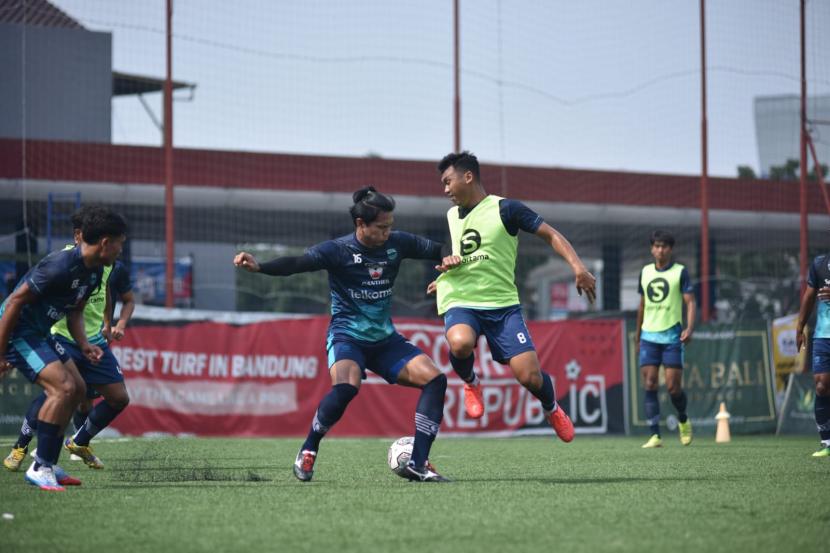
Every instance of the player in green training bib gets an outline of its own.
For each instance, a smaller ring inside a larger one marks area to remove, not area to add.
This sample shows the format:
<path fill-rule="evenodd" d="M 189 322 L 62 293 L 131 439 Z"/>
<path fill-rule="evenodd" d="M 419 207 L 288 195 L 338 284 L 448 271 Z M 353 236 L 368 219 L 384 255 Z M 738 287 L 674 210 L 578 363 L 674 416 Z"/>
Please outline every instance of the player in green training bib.
<path fill-rule="evenodd" d="M 595 297 L 595 278 L 586 268 L 569 242 L 538 215 L 521 202 L 487 194 L 481 183 L 478 159 L 468 151 L 446 155 L 438 165 L 445 193 L 455 205 L 447 214 L 453 254 L 444 258 L 438 269 L 442 273 L 428 291 L 437 293 L 438 314 L 444 316 L 446 335 L 450 348 L 450 360 L 454 370 L 464 382 L 464 397 L 466 413 L 472 418 L 480 418 L 485 414 L 481 384 L 473 369 L 475 346 L 480 335 L 485 335 L 494 360 L 510 367 L 517 380 L 541 402 L 547 418 L 561 440 L 569 443 L 575 434 L 572 422 L 557 402 L 551 378 L 541 370 L 539 361 L 522 313 L 515 281 L 518 234 L 520 230 L 537 235 L 568 263 L 574 272 L 577 290 L 592 302 Z"/>
<path fill-rule="evenodd" d="M 687 398 L 682 388 L 682 379 L 684 344 L 690 341 L 693 333 L 696 307 L 692 287 L 687 269 L 682 265 L 673 261 L 672 252 L 675 241 L 670 232 L 656 231 L 651 234 L 651 253 L 655 262 L 647 265 L 641 270 L 638 289 L 642 299 L 638 311 L 636 340 L 639 350 L 639 361 L 645 391 L 644 410 L 651 432 L 651 438 L 641 447 L 654 448 L 663 446 L 659 429 L 660 411 L 657 390 L 660 364 L 664 366 L 667 389 L 671 400 L 677 411 L 680 440 L 683 445 L 689 445 L 692 440 L 692 428 L 686 412 Z M 682 314 L 684 302 L 687 310 L 687 327 L 682 329 Z"/>

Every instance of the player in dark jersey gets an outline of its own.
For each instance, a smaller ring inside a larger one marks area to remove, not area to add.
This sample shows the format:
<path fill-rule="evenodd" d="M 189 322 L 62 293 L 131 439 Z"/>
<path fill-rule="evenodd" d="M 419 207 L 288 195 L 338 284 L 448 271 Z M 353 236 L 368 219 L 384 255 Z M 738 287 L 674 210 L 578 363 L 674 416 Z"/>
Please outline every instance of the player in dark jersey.
<path fill-rule="evenodd" d="M 112 265 L 121 252 L 126 236 L 126 223 L 121 216 L 103 207 L 84 217 L 81 243 L 74 248 L 49 254 L 24 275 L 12 294 L 0 305 L 0 377 L 14 366 L 29 380 L 45 388 L 47 397 L 38 414 L 38 454 L 26 474 L 26 480 L 44 490 L 63 491 L 53 468 L 59 456 L 63 430 L 77 405 L 85 395 L 86 388 L 75 364 L 49 331 L 54 324 L 68 315 L 69 329 L 81 352 L 92 362 L 101 358 L 102 350 L 89 342 L 84 331 L 83 310 L 90 295 L 101 285 L 103 267 Z"/>
<path fill-rule="evenodd" d="M 102 278 L 103 284 L 88 298 L 84 311 L 84 325 L 88 341 L 102 349 L 102 357 L 95 363 L 88 360 L 73 341 L 65 319 L 53 325 L 51 331 L 53 336 L 76 364 L 87 387 L 87 396 L 79 405 L 72 418 L 76 433 L 65 441 L 64 447 L 73 453 L 72 459 L 82 459 L 90 468 L 101 469 L 104 465 L 88 445 L 91 439 L 110 424 L 129 404 L 129 397 L 118 362 L 108 346 L 109 340 L 122 338 L 127 323 L 135 307 L 129 274 L 123 263 L 117 261 L 110 267 L 104 267 Z M 46 398 L 46 392 L 34 398 L 28 408 L 18 437 L 10 453 L 3 461 L 4 467 L 11 472 L 19 470 L 37 429 L 37 415 Z M 82 207 L 72 215 L 74 245 L 80 244 L 83 219 L 90 212 L 101 208 L 95 205 Z M 118 325 L 112 325 L 112 312 L 116 299 L 124 302 Z M 62 485 L 79 485 L 80 481 L 68 477 L 58 480 Z M 92 400 L 101 396 L 105 399 L 93 408 Z M 67 246 L 65 250 L 75 246 Z"/>
<path fill-rule="evenodd" d="M 799 352 L 805 343 L 804 328 L 811 315 L 817 299 L 819 303 L 815 330 L 813 335 L 812 364 L 816 394 L 814 408 L 815 417 L 820 437 L 820 449 L 814 453 L 812 457 L 830 458 L 830 254 L 823 254 L 814 258 L 809 270 L 806 289 L 802 298 L 796 332 L 797 344 Z"/>
<path fill-rule="evenodd" d="M 250 271 L 279 276 L 319 270 L 328 270 L 331 299 L 331 318 L 327 339 L 328 362 L 333 388 L 320 402 L 308 435 L 295 460 L 293 472 L 300 481 L 311 481 L 320 441 L 341 417 L 350 401 L 356 396 L 367 369 L 381 376 L 390 384 L 396 383 L 422 389 L 415 416 L 415 440 L 410 460 L 403 474 L 412 481 L 446 482 L 428 461 L 429 451 L 441 424 L 447 380 L 429 357 L 395 331 L 390 316 L 393 287 L 403 258 L 441 260 L 441 244 L 404 232 L 392 231 L 394 200 L 378 192 L 370 186 L 353 193 L 354 204 L 350 210 L 355 227 L 354 233 L 313 246 L 302 256 L 280 258 L 261 264 L 249 253 L 241 252 L 234 259 L 234 265 Z"/>
<path fill-rule="evenodd" d="M 52 334 L 78 367 L 87 388 L 87 396 L 79 405 L 73 416 L 76 434 L 67 441 L 79 456 L 90 468 L 103 468 L 103 464 L 94 454 L 89 446 L 89 440 L 107 426 L 129 404 L 129 398 L 118 363 L 108 346 L 109 340 L 123 338 L 125 327 L 135 307 L 128 270 L 119 260 L 110 267 L 104 267 L 102 278 L 104 285 L 98 288 L 88 299 L 84 311 L 84 325 L 88 341 L 102 349 L 102 356 L 96 363 L 90 362 L 77 347 L 70 334 L 65 319 L 58 322 L 51 329 Z M 25 415 L 18 439 L 3 464 L 7 470 L 14 471 L 19 469 L 27 453 L 29 444 L 37 430 L 37 415 L 46 398 L 45 391 L 32 401 Z M 75 245 L 80 243 L 84 217 L 101 206 L 83 206 L 73 214 L 72 219 Z M 116 299 L 124 302 L 118 325 L 112 325 L 112 310 Z M 75 479 L 64 477 L 59 483 L 66 485 L 77 485 L 81 483 Z M 93 409 L 92 399 L 102 396 L 104 400 Z M 74 247 L 66 246 L 65 251 Z"/>

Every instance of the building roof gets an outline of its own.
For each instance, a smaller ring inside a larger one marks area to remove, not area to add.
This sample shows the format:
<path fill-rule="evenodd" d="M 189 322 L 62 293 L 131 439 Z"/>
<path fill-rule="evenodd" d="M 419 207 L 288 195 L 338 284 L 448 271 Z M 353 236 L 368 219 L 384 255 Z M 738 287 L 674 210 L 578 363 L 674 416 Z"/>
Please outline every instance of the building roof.
<path fill-rule="evenodd" d="M 142 75 L 132 74 L 119 71 L 112 71 L 113 83 L 112 96 L 120 96 L 136 94 L 142 94 L 162 91 L 164 86 L 165 79 Z M 172 85 L 173 89 L 195 89 L 196 84 L 173 80 Z"/>
<path fill-rule="evenodd" d="M 78 29 L 84 29 L 83 25 L 58 7 L 46 0 L 0 0 L 0 22 L 6 23 L 21 24 L 36 26 L 54 27 Z"/>

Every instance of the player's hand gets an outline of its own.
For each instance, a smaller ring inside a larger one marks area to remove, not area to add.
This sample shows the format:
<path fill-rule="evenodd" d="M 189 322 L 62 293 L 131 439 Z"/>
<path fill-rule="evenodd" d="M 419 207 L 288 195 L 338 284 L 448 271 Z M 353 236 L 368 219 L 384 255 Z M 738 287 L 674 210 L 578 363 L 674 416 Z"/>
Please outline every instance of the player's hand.
<path fill-rule="evenodd" d="M 259 272 L 260 268 L 259 264 L 254 256 L 246 252 L 239 252 L 234 258 L 233 263 L 236 267 L 240 267 L 250 272 Z"/>
<path fill-rule="evenodd" d="M 692 339 L 693 329 L 687 328 L 682 331 L 680 338 L 680 341 L 684 344 L 688 344 L 691 340 Z"/>
<path fill-rule="evenodd" d="M 819 301 L 823 301 L 827 302 L 830 301 L 830 287 L 824 287 L 820 288 L 817 293 L 817 297 Z"/>
<path fill-rule="evenodd" d="M 120 326 L 121 325 L 117 325 L 111 328 L 111 339 L 113 340 L 120 341 L 125 335 L 125 329 Z"/>
<path fill-rule="evenodd" d="M 443 259 L 440 265 L 436 265 L 435 269 L 441 272 L 446 272 L 455 267 L 461 265 L 461 256 L 451 255 L 443 258 Z"/>
<path fill-rule="evenodd" d="M 428 284 L 426 291 L 427 296 L 428 295 L 432 295 L 436 293 L 437 287 L 437 282 L 434 280 Z"/>
<path fill-rule="evenodd" d="M 797 352 L 801 351 L 805 344 L 804 334 L 803 330 L 798 330 L 797 328 L 796 333 L 796 338 Z"/>
<path fill-rule="evenodd" d="M 105 324 L 102 329 L 101 331 L 102 335 L 106 340 L 108 344 L 113 340 L 112 334 L 111 327 L 109 327 Z"/>
<path fill-rule="evenodd" d="M 82 348 L 82 352 L 85 357 L 90 361 L 95 364 L 99 362 L 103 355 L 103 352 L 101 348 L 95 345 L 91 344 L 87 344 Z"/>
<path fill-rule="evenodd" d="M 578 293 L 580 296 L 584 293 L 591 304 L 593 304 L 596 298 L 596 278 L 587 270 L 584 269 L 576 274 L 575 283 Z"/>

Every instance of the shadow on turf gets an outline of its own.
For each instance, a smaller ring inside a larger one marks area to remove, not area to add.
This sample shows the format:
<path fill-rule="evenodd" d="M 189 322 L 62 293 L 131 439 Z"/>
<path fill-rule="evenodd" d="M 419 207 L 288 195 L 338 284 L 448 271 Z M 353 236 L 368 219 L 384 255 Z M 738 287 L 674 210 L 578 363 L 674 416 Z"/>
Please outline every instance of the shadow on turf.
<path fill-rule="evenodd" d="M 205 460 L 200 461 L 197 466 L 189 465 L 182 466 L 180 461 L 172 459 L 162 450 L 149 449 L 144 451 L 140 457 L 127 459 L 118 470 L 111 471 L 117 474 L 121 482 L 128 483 L 172 483 L 205 482 L 267 482 L 271 479 L 254 472 L 250 467 L 238 468 L 217 467 Z"/>

